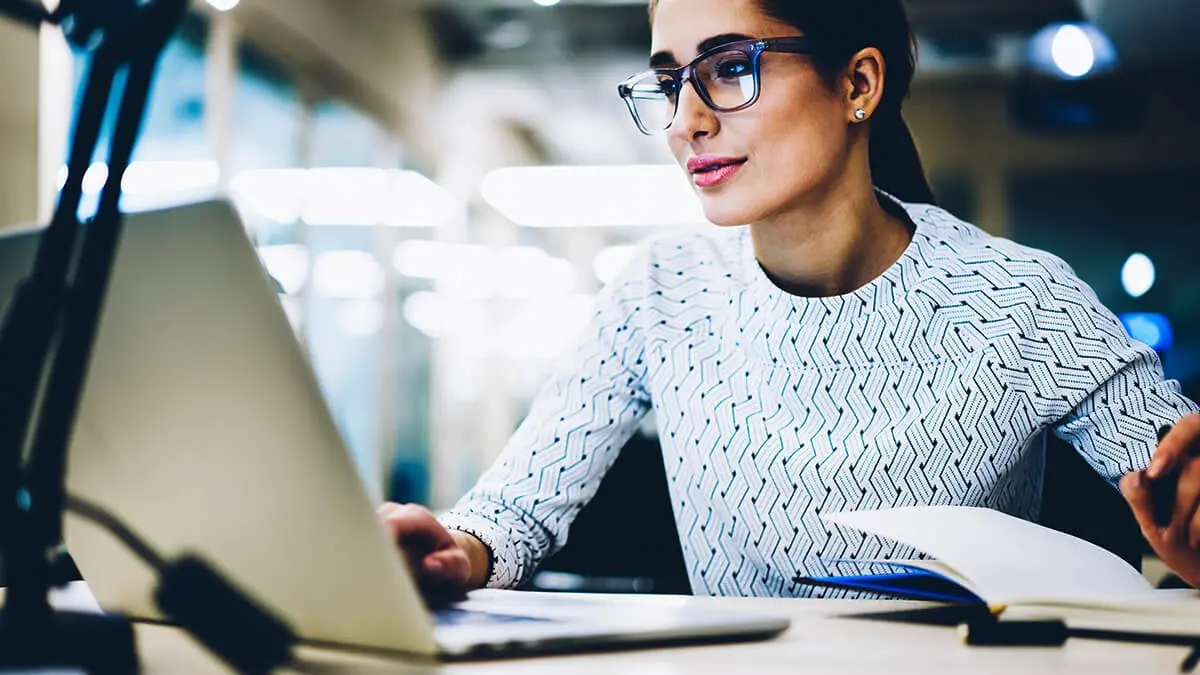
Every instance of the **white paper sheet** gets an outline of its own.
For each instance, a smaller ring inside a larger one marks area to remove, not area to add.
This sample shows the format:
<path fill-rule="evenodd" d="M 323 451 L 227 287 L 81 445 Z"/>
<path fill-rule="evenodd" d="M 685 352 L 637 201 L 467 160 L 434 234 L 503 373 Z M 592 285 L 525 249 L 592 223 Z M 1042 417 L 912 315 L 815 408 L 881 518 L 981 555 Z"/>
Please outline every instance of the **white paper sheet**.
<path fill-rule="evenodd" d="M 827 521 L 909 545 L 941 561 L 970 581 L 971 588 L 991 605 L 1054 604 L 1100 607 L 1161 604 L 1162 599 L 1139 572 L 1114 554 L 1081 539 L 990 509 L 952 506 L 924 506 L 871 511 L 844 512 L 824 515 Z"/>

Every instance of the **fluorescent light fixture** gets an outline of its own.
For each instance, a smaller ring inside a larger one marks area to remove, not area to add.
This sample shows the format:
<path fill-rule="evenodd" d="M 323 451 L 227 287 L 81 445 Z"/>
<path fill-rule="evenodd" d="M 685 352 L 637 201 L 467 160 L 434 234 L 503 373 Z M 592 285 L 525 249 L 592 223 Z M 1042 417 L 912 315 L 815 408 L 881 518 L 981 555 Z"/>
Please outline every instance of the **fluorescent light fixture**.
<path fill-rule="evenodd" d="M 219 176 L 219 170 L 215 161 L 205 160 L 191 161 L 135 161 L 130 163 L 122 179 L 122 195 L 158 196 L 209 188 L 216 186 Z M 83 189 L 85 194 L 99 194 L 109 176 L 106 163 L 98 162 L 90 165 L 84 176 Z M 67 179 L 68 169 L 64 164 L 58 171 L 58 189 L 62 189 Z"/>
<path fill-rule="evenodd" d="M 285 223 L 303 218 L 307 224 L 315 226 L 356 226 L 435 227 L 456 218 L 460 212 L 459 202 L 447 191 L 417 172 L 361 167 L 331 167 L 309 169 L 272 169 L 241 172 L 232 179 L 231 189 L 236 199 L 248 209 L 268 219 Z"/>
<path fill-rule="evenodd" d="M 353 226 L 436 227 L 461 215 L 460 203 L 446 190 L 417 172 L 363 167 L 337 167 L 333 168 L 248 170 L 237 173 L 231 180 L 230 192 L 239 207 L 274 222 L 292 223 L 303 217 L 308 224 L 316 226 Z M 198 193 L 215 191 L 221 172 L 213 160 L 190 161 L 135 161 L 129 165 L 122 180 L 123 206 L 140 208 L 156 204 L 168 197 L 179 200 Z M 108 177 L 108 166 L 99 162 L 90 166 L 84 176 L 83 187 L 85 195 L 99 195 Z M 67 178 L 67 166 L 61 166 L 57 178 L 60 191 Z"/>
<path fill-rule="evenodd" d="M 675 165 L 633 165 L 635 166 L 513 167 L 495 170 L 484 178 L 481 188 L 482 197 L 506 218 L 521 226 L 543 228 L 566 227 L 672 227 L 706 223 L 702 209 L 683 171 Z"/>
<path fill-rule="evenodd" d="M 208 189 L 217 185 L 220 173 L 216 161 L 202 160 L 200 161 L 134 161 L 128 166 L 122 181 L 123 193 L 133 195 L 157 195 Z"/>
<path fill-rule="evenodd" d="M 222 12 L 231 10 L 238 6 L 240 0 L 207 0 L 208 4 L 218 11 Z"/>
<path fill-rule="evenodd" d="M 269 274 L 282 286 L 285 293 L 290 295 L 298 293 L 308 281 L 309 265 L 309 254 L 306 246 L 295 244 L 277 245 L 258 247 L 258 253 Z"/>
<path fill-rule="evenodd" d="M 1145 295 L 1152 288 L 1156 281 L 1156 269 L 1152 260 L 1147 256 L 1141 253 L 1135 253 L 1130 256 L 1122 267 L 1121 276 L 1122 284 L 1127 294 L 1134 298 L 1139 298 Z"/>
<path fill-rule="evenodd" d="M 372 255 L 364 251 L 341 250 L 323 253 L 316 258 L 313 270 L 313 282 L 317 293 L 327 298 L 352 299 L 374 298 L 383 292 L 385 285 L 385 272 Z"/>
<path fill-rule="evenodd" d="M 384 205 L 382 221 L 385 225 L 401 227 L 436 227 L 459 217 L 461 210 L 461 204 L 450 192 L 420 173 L 413 171 L 392 171 L 388 197 Z"/>
<path fill-rule="evenodd" d="M 108 166 L 104 163 L 96 163 L 91 165 L 85 173 L 82 185 L 84 194 L 97 194 L 101 192 L 108 178 Z"/>
<path fill-rule="evenodd" d="M 563 296 L 574 292 L 579 280 L 575 268 L 568 260 L 551 256 L 540 247 L 516 246 L 494 249 L 483 246 L 411 239 L 398 245 L 393 255 L 393 263 L 397 272 L 407 277 L 436 280 L 442 292 L 455 297 L 482 299 L 497 297 L 520 299 Z"/>
<path fill-rule="evenodd" d="M 302 169 L 272 169 L 243 171 L 234 176 L 231 182 L 231 194 L 240 206 L 266 219 L 280 223 L 290 223 L 298 220 L 300 213 L 300 202 L 306 182 L 307 172 Z"/>
<path fill-rule="evenodd" d="M 218 182 L 219 170 L 215 162 L 208 160 L 188 161 L 135 161 L 130 163 L 122 179 L 121 207 L 127 212 L 134 212 L 213 196 Z M 83 177 L 83 195 L 94 202 L 109 178 L 109 171 L 106 163 L 98 162 L 89 166 Z M 66 166 L 61 166 L 58 172 L 58 189 L 62 189 L 66 181 L 68 170 Z"/>
<path fill-rule="evenodd" d="M 385 201 L 388 197 L 388 173 L 381 169 L 373 168 L 316 168 L 308 171 L 304 176 L 307 182 L 301 196 L 301 214 L 306 223 L 313 225 L 371 226 L 382 223 Z"/>

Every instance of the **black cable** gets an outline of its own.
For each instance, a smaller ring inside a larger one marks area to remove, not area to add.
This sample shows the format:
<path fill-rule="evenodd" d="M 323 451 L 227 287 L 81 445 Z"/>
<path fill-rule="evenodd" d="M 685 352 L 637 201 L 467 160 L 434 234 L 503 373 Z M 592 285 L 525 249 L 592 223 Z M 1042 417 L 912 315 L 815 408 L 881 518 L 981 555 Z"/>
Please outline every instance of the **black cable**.
<path fill-rule="evenodd" d="M 160 574 L 167 567 L 167 562 L 146 542 L 138 536 L 121 521 L 101 507 L 82 498 L 72 495 L 67 495 L 65 502 L 66 509 L 77 515 L 102 527 L 120 541 L 144 562 Z"/>
<path fill-rule="evenodd" d="M 292 650 L 298 639 L 289 626 L 226 579 L 207 562 L 195 555 L 185 555 L 173 561 L 166 560 L 118 518 L 100 506 L 74 495 L 67 495 L 65 502 L 67 509 L 101 527 L 113 535 L 155 571 L 159 583 L 154 593 L 155 602 L 165 619 L 191 634 L 208 649 L 240 673 L 266 673 L 292 662 Z"/>
<path fill-rule="evenodd" d="M 1180 666 L 1180 673 L 1189 673 L 1193 671 L 1200 662 L 1200 645 L 1196 645 L 1186 657 Z"/>

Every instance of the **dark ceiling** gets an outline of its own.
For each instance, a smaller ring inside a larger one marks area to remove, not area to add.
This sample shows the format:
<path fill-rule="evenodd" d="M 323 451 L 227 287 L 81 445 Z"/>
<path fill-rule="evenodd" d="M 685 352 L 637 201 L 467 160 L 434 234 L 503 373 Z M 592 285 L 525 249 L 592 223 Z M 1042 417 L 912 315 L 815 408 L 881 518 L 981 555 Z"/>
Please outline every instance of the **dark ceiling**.
<path fill-rule="evenodd" d="M 564 0 L 552 7 L 539 6 L 531 0 L 449 0 L 427 6 L 443 56 L 455 61 L 472 60 L 485 56 L 494 64 L 496 58 L 517 65 L 544 59 L 612 51 L 645 52 L 649 44 L 650 37 L 645 0 Z M 914 29 L 924 41 L 937 44 L 940 52 L 976 57 L 991 48 L 993 37 L 1004 34 L 1027 35 L 1052 22 L 1079 20 L 1081 13 L 1073 0 L 908 0 L 906 4 Z"/>

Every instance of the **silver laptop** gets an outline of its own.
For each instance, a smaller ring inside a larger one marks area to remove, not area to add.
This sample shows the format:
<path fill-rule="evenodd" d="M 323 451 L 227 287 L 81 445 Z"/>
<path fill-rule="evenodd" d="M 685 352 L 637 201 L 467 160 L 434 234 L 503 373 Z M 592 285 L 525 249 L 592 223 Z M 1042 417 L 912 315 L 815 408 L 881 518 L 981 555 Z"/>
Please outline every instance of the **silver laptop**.
<path fill-rule="evenodd" d="M 167 558 L 195 552 L 289 624 L 302 640 L 447 658 L 700 640 L 740 640 L 773 637 L 787 628 L 787 619 L 725 613 L 706 615 L 666 597 L 648 607 L 616 599 L 582 599 L 544 594 L 482 591 L 448 610 L 429 613 L 397 549 L 381 525 L 280 302 L 233 207 L 222 200 L 127 216 L 69 456 L 68 490 L 111 511 Z M 103 529 L 70 515 L 65 542 L 102 609 L 144 618 L 160 619 L 151 595 L 157 581 L 151 571 Z M 32 265 L 38 234 L 35 229 L 0 231 L 0 309 L 7 307 L 15 284 Z"/>

